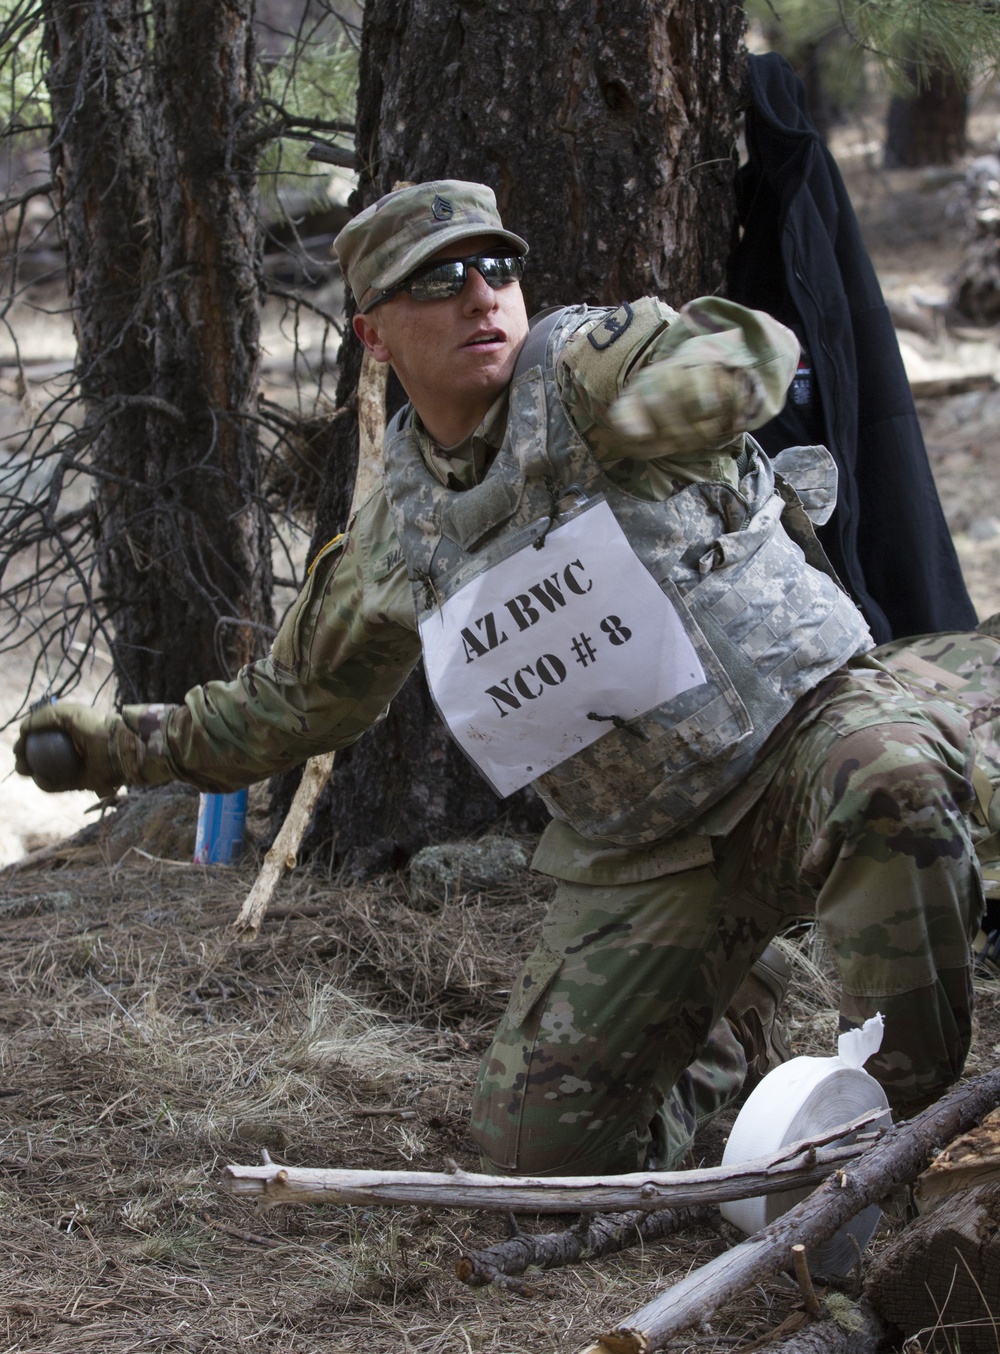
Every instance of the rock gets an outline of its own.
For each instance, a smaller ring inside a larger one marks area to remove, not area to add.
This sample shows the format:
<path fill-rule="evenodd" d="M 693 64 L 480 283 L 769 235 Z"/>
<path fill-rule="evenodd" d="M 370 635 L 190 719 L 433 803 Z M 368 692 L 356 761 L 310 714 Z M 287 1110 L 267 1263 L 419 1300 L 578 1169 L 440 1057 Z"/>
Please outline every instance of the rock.
<path fill-rule="evenodd" d="M 0 919 L 40 915 L 45 913 L 66 911 L 74 905 L 75 901 L 73 894 L 65 890 L 53 890 L 45 893 L 38 893 L 0 900 Z"/>
<path fill-rule="evenodd" d="M 156 857 L 174 860 L 193 860 L 198 808 L 198 792 L 191 787 L 175 783 L 141 790 L 131 789 L 108 823 L 105 847 L 110 861 L 116 862 L 134 847 Z"/>
<path fill-rule="evenodd" d="M 528 856 L 521 844 L 511 839 L 493 835 L 484 837 L 475 843 L 449 843 L 423 848 L 412 857 L 409 867 L 409 888 L 411 898 L 415 900 L 422 895 L 444 901 L 464 893 L 488 890 L 510 884 L 528 867 Z"/>

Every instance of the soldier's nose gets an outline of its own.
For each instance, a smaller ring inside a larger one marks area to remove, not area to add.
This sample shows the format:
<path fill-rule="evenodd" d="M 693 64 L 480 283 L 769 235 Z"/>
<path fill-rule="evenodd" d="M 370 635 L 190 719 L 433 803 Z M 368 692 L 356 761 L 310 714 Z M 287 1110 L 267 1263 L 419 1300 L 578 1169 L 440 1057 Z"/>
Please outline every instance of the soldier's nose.
<path fill-rule="evenodd" d="M 497 304 L 497 294 L 484 279 L 477 269 L 470 267 L 467 272 L 466 280 L 462 295 L 466 307 L 475 310 L 492 310 Z"/>

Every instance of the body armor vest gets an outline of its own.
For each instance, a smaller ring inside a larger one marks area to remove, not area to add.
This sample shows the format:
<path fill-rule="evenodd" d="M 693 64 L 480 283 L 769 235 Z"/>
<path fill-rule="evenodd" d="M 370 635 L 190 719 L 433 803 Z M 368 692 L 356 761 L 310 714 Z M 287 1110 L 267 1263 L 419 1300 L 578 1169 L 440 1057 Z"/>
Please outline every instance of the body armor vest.
<path fill-rule="evenodd" d="M 421 620 L 476 576 L 544 534 L 563 512 L 603 496 L 633 549 L 680 615 L 705 671 L 706 681 L 602 737 L 533 782 L 551 812 L 583 834 L 636 846 L 668 836 L 721 798 L 745 777 L 766 738 L 799 697 L 871 643 L 862 615 L 832 577 L 809 565 L 780 523 L 784 505 L 770 460 L 757 448 L 737 490 L 725 483 L 695 482 L 662 502 L 627 494 L 607 476 L 571 422 L 558 396 L 553 362 L 564 343 L 596 313 L 583 305 L 562 312 L 549 335 L 544 361 L 513 380 L 506 436 L 482 484 L 459 492 L 440 485 L 423 461 L 407 407 L 389 425 L 384 443 L 385 490 Z"/>

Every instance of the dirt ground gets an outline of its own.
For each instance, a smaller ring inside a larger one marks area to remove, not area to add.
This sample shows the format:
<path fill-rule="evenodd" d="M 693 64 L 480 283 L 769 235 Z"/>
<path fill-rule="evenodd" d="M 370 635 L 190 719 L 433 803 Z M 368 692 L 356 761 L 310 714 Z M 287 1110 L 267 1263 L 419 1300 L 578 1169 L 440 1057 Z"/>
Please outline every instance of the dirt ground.
<path fill-rule="evenodd" d="M 240 866 L 208 869 L 190 864 L 196 797 L 182 792 L 132 799 L 129 812 L 41 859 L 0 872 L 0 1241 L 10 1260 L 0 1271 L 0 1354 L 251 1351 L 339 1354 L 363 1348 L 413 1354 L 574 1350 L 648 1300 L 657 1289 L 730 1246 L 736 1235 L 723 1223 L 613 1257 L 528 1277 L 530 1292 L 467 1288 L 453 1276 L 459 1254 L 504 1236 L 504 1222 L 487 1214 L 301 1206 L 260 1214 L 219 1188 L 223 1164 L 271 1159 L 293 1165 L 440 1169 L 447 1159 L 475 1168 L 466 1122 L 474 1071 L 545 904 L 545 881 L 527 874 L 506 892 L 412 905 L 401 877 L 389 876 L 363 888 L 303 872 L 283 883 L 257 943 L 238 944 L 230 926 L 260 862 L 255 843 Z M 899 330 L 913 380 L 949 373 L 992 374 L 1000 365 L 997 335 L 948 332 L 938 306 L 957 258 L 950 183 L 877 167 L 865 136 L 854 133 L 836 147 L 889 298 L 937 319 L 932 334 Z M 919 403 L 932 465 L 973 597 L 981 616 L 1000 610 L 1000 389 L 983 388 Z M 806 932 L 785 942 L 796 971 L 786 1019 L 797 1052 L 834 1052 L 836 996 L 816 937 Z M 719 1350 L 741 1346 L 772 1331 L 799 1299 L 790 1280 L 763 1284 L 672 1349 Z M 83 795 L 64 820 L 46 816 L 65 807 L 8 776 L 0 803 L 8 861 L 90 820 Z M 971 1074 L 993 1067 L 1000 1052 L 1000 984 L 980 982 Z M 699 1144 L 698 1161 L 717 1161 L 728 1125 L 723 1122 Z M 24 673 L 14 662 L 5 673 L 8 701 L 22 691 Z M 979 149 L 995 146 L 997 121 L 980 119 Z M 539 1231 L 567 1224 L 557 1220 L 522 1223 Z"/>

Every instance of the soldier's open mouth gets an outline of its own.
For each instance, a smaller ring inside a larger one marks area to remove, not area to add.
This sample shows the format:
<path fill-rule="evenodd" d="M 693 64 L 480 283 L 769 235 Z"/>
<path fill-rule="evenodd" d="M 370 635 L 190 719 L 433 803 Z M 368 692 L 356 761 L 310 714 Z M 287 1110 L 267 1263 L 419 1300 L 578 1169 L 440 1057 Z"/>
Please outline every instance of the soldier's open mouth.
<path fill-rule="evenodd" d="M 486 346 L 498 344 L 502 344 L 505 340 L 505 336 L 500 331 L 489 331 L 482 334 L 477 334 L 467 341 L 463 346 L 467 348 L 472 347 Z"/>

